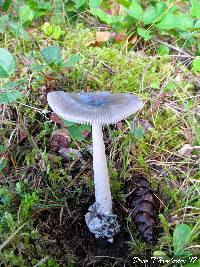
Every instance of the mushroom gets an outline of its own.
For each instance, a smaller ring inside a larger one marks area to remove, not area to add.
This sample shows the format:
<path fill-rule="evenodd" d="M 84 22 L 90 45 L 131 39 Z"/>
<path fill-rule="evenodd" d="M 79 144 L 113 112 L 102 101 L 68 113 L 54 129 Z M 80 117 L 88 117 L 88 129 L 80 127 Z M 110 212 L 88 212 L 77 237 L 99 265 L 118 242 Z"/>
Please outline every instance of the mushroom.
<path fill-rule="evenodd" d="M 97 92 L 68 93 L 61 91 L 47 93 L 47 100 L 53 111 L 63 118 L 70 121 L 83 124 L 92 124 L 93 155 L 93 166 L 95 190 L 95 203 L 89 208 L 89 212 L 85 216 L 85 220 L 88 227 L 91 232 L 94 233 L 96 238 L 106 237 L 111 243 L 114 235 L 119 232 L 120 227 L 117 221 L 117 215 L 113 214 L 112 207 L 112 200 L 108 174 L 108 171 L 103 138 L 102 126 L 105 125 L 114 124 L 136 112 L 143 106 L 143 104 L 139 97 L 129 93 L 115 93 L 97 91 Z"/>

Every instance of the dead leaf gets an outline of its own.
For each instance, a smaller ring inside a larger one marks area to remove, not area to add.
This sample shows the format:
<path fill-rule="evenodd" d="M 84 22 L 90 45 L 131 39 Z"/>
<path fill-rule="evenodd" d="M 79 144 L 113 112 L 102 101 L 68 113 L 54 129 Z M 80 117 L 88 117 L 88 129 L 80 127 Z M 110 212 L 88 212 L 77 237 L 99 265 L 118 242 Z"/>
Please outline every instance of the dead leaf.
<path fill-rule="evenodd" d="M 55 112 L 53 112 L 50 117 L 50 120 L 54 122 L 54 123 L 58 123 L 60 125 L 64 127 L 64 123 L 62 119 L 61 120 Z"/>
<path fill-rule="evenodd" d="M 57 78 L 45 75 L 43 77 L 46 83 L 46 81 L 54 81 L 56 80 L 59 81 L 59 79 L 57 79 Z"/>
<path fill-rule="evenodd" d="M 54 153 L 48 153 L 48 159 L 49 159 L 51 163 L 56 163 L 57 155 Z"/>
<path fill-rule="evenodd" d="M 122 33 L 116 33 L 114 37 L 115 42 L 118 43 L 119 43 L 124 40 L 124 39 L 126 35 L 124 32 L 120 32 Z"/>
<path fill-rule="evenodd" d="M 52 137 L 50 143 L 51 150 L 56 151 L 58 151 L 63 148 L 67 148 L 68 146 L 71 141 L 71 139 L 69 134 L 67 130 L 68 129 L 62 128 L 64 129 L 59 129 L 54 131 L 52 135 Z"/>
<path fill-rule="evenodd" d="M 112 36 L 112 33 L 108 31 L 102 31 L 104 32 L 98 31 L 96 33 L 95 40 L 93 40 L 90 42 L 89 42 L 88 46 L 96 46 L 100 45 L 105 42 L 109 40 Z"/>
<path fill-rule="evenodd" d="M 111 32 L 107 31 L 103 31 L 105 32 L 96 32 L 96 42 L 98 43 L 102 43 L 108 41 L 111 37 Z"/>
<path fill-rule="evenodd" d="M 178 151 L 178 154 L 181 156 L 190 156 L 192 151 L 194 148 L 192 145 L 188 144 L 184 144 L 182 148 Z"/>
<path fill-rule="evenodd" d="M 85 138 L 87 138 L 90 133 L 91 132 L 86 129 L 84 129 L 82 133 L 82 136 Z"/>
<path fill-rule="evenodd" d="M 19 142 L 23 141 L 26 137 L 27 135 L 24 129 L 19 129 Z"/>
<path fill-rule="evenodd" d="M 131 44 L 135 44 L 137 40 L 137 36 L 132 36 L 128 39 L 128 43 Z"/>

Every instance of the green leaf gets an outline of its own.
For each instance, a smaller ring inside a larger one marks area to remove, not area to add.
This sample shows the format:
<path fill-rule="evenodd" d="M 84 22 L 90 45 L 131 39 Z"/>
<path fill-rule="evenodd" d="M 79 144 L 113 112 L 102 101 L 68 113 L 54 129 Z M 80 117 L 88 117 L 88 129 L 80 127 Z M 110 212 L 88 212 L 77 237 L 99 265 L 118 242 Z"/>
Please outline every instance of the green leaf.
<path fill-rule="evenodd" d="M 170 259 L 169 258 L 166 253 L 167 252 L 161 251 L 157 251 L 159 250 L 153 252 L 153 256 L 159 258 L 157 259 L 161 259 L 165 261 Z"/>
<path fill-rule="evenodd" d="M 90 10 L 90 13 L 95 16 L 96 16 L 102 21 L 108 24 L 111 24 L 112 20 L 112 16 L 107 15 L 102 9 L 94 9 Z"/>
<path fill-rule="evenodd" d="M 171 81 L 169 82 L 168 82 L 164 89 L 165 92 L 169 92 L 174 90 L 176 87 L 176 85 Z"/>
<path fill-rule="evenodd" d="M 40 10 L 44 10 L 47 11 L 51 10 L 52 6 L 50 2 L 48 0 L 48 2 L 41 0 L 36 2 L 38 2 L 38 7 L 36 7 Z"/>
<path fill-rule="evenodd" d="M 8 22 L 9 18 L 6 14 L 5 16 L 1 16 L 0 19 L 0 33 L 3 33 L 5 31 L 7 20 Z"/>
<path fill-rule="evenodd" d="M 167 3 L 162 2 L 160 2 L 156 4 L 157 14 L 158 17 L 161 17 L 159 16 L 163 17 L 161 16 L 165 11 L 167 5 L 165 4 Z M 164 14 L 165 16 L 169 11 L 169 13 L 172 12 L 172 9 L 170 9 L 167 11 L 168 12 Z"/>
<path fill-rule="evenodd" d="M 142 139 L 144 135 L 144 131 L 142 127 L 140 126 L 135 126 L 133 130 L 134 136 L 134 137 L 138 140 Z"/>
<path fill-rule="evenodd" d="M 165 56 L 163 55 L 168 55 L 169 53 L 169 49 L 167 45 L 163 44 L 161 44 L 157 49 L 157 53 L 160 55 Z"/>
<path fill-rule="evenodd" d="M 181 37 L 183 41 L 184 39 L 185 41 L 186 46 L 191 46 L 195 44 L 196 42 L 195 38 L 191 35 L 191 32 L 187 31 L 179 31 L 179 37 Z"/>
<path fill-rule="evenodd" d="M 52 26 L 53 34 L 53 38 L 57 40 L 58 40 L 62 33 L 62 31 L 60 25 L 54 25 Z"/>
<path fill-rule="evenodd" d="M 11 197 L 10 199 L 10 194 L 8 190 L 9 189 L 7 189 L 4 187 L 0 188 L 0 202 L 1 202 L 5 205 L 10 203 Z M 7 212 L 3 213 L 6 215 Z"/>
<path fill-rule="evenodd" d="M 65 126 L 71 126 L 75 124 L 74 122 L 69 121 L 62 118 L 63 121 Z"/>
<path fill-rule="evenodd" d="M 150 6 L 144 11 L 143 16 L 143 21 L 145 25 L 152 24 L 156 22 L 159 22 L 162 18 L 162 16 L 160 16 L 164 13 L 166 6 L 166 4 L 161 2 L 162 3 L 157 3 L 156 6 Z"/>
<path fill-rule="evenodd" d="M 194 71 L 199 72 L 200 72 L 200 58 L 195 58 L 197 59 L 194 59 L 192 63 L 193 69 Z"/>
<path fill-rule="evenodd" d="M 1 93 L 0 94 L 0 104 L 7 103 L 5 104 L 11 103 L 17 100 L 17 99 L 22 97 L 22 94 L 17 90 L 8 90 L 8 91 Z"/>
<path fill-rule="evenodd" d="M 26 32 L 22 26 L 14 21 L 8 21 L 9 30 L 16 36 L 14 37 L 21 38 L 26 40 L 30 40 L 29 34 Z"/>
<path fill-rule="evenodd" d="M 2 145 L 0 145 L 0 153 L 2 153 L 6 151 L 5 147 Z"/>
<path fill-rule="evenodd" d="M 120 0 L 118 1 L 119 3 L 120 4 L 128 9 L 131 4 L 131 0 Z"/>
<path fill-rule="evenodd" d="M 182 30 L 187 30 L 193 28 L 193 20 L 191 16 L 187 14 L 184 13 L 176 15 L 177 21 L 177 27 Z"/>
<path fill-rule="evenodd" d="M 194 27 L 195 30 L 200 30 L 200 19 L 196 21 Z"/>
<path fill-rule="evenodd" d="M 124 17 L 122 16 L 111 16 L 111 24 L 117 23 L 121 23 L 123 21 Z"/>
<path fill-rule="evenodd" d="M 147 41 L 151 39 L 152 38 L 152 34 L 151 36 L 150 31 L 143 28 L 138 27 L 137 30 L 138 35 L 139 35 L 144 38 L 145 41 Z"/>
<path fill-rule="evenodd" d="M 65 67 L 72 67 L 76 64 L 81 60 L 81 56 L 77 54 L 72 55 L 68 60 L 67 63 L 64 64 Z"/>
<path fill-rule="evenodd" d="M 163 257 L 165 259 L 169 259 L 165 252 L 163 251 L 154 251 L 153 254 L 153 256 L 158 257 Z"/>
<path fill-rule="evenodd" d="M 76 9 L 78 9 L 84 5 L 87 1 L 88 0 L 76 0 L 75 3 L 76 1 L 76 6 L 75 4 Z"/>
<path fill-rule="evenodd" d="M 50 36 L 51 35 L 53 31 L 52 27 L 49 22 L 45 22 L 42 26 L 42 30 L 44 31 L 45 35 Z"/>
<path fill-rule="evenodd" d="M 46 63 L 49 64 L 54 63 L 59 65 L 60 64 L 62 60 L 61 59 L 61 50 L 59 45 L 50 45 L 52 46 L 48 46 L 42 49 L 41 52 L 43 58 Z"/>
<path fill-rule="evenodd" d="M 35 72 L 33 73 L 38 72 L 44 71 L 43 70 L 45 66 L 45 65 L 32 64 L 31 67 L 32 72 Z"/>
<path fill-rule="evenodd" d="M 20 17 L 23 23 L 25 23 L 29 21 L 32 21 L 34 19 L 35 13 L 30 7 L 31 6 L 25 5 L 21 7 L 20 10 Z"/>
<path fill-rule="evenodd" d="M 1 159 L 0 157 L 0 172 L 5 168 L 7 164 L 7 160 L 5 159 Z M 2 200 L 2 202 L 3 202 L 3 201 Z"/>
<path fill-rule="evenodd" d="M 191 8 L 190 12 L 191 16 L 195 17 L 196 18 L 200 18 L 200 1 L 198 0 L 190 0 L 191 4 Z"/>
<path fill-rule="evenodd" d="M 101 5 L 102 1 L 103 0 L 89 0 L 89 5 L 90 9 L 95 9 L 99 7 Z"/>
<path fill-rule="evenodd" d="M 199 267 L 200 265 L 200 259 L 197 259 L 194 255 L 193 259 L 193 263 L 188 263 L 183 265 L 183 267 Z M 192 257 L 191 258 L 192 260 Z"/>
<path fill-rule="evenodd" d="M 2 10 L 5 12 L 7 12 L 9 8 L 12 1 L 13 0 L 4 0 L 1 6 L 2 6 Z"/>
<path fill-rule="evenodd" d="M 15 69 L 15 62 L 13 57 L 9 51 L 3 48 L 0 48 L 0 78 L 7 78 L 11 76 L 14 73 Z"/>
<path fill-rule="evenodd" d="M 58 25 L 65 24 L 65 20 L 63 15 L 62 17 L 60 14 L 55 13 L 51 18 L 51 24 L 53 25 L 54 24 Z"/>
<path fill-rule="evenodd" d="M 129 8 L 128 13 L 128 15 L 132 17 L 137 20 L 142 21 L 143 17 L 142 19 L 143 15 L 143 11 L 141 5 L 136 2 L 132 2 L 132 3 Z"/>
<path fill-rule="evenodd" d="M 174 252 L 176 255 L 180 255 L 182 254 L 184 249 L 188 244 L 190 240 L 189 239 L 191 232 L 191 228 L 186 224 L 180 224 L 178 225 L 177 225 L 173 233 L 173 242 Z"/>
<path fill-rule="evenodd" d="M 156 25 L 157 27 L 158 28 L 162 30 L 169 30 L 177 28 L 178 25 L 177 18 L 176 16 L 170 13 L 168 14 Z"/>
<path fill-rule="evenodd" d="M 156 19 L 157 15 L 157 11 L 155 6 L 151 6 L 149 7 L 144 11 L 143 16 L 143 21 L 145 25 L 150 24 L 152 24 Z"/>
<path fill-rule="evenodd" d="M 23 79 L 19 79 L 21 80 L 11 81 L 6 82 L 8 83 L 3 84 L 3 89 L 6 90 L 15 89 L 16 87 L 20 87 L 24 85 L 25 85 L 25 89 L 26 88 L 27 80 Z"/>
<path fill-rule="evenodd" d="M 150 83 L 150 87 L 154 89 L 160 89 L 160 81 L 158 76 L 155 76 L 151 82 Z"/>
<path fill-rule="evenodd" d="M 84 132 L 85 131 L 89 131 L 90 133 L 91 129 L 91 126 L 87 125 L 77 124 L 75 124 L 69 127 L 68 128 L 70 134 L 72 138 L 79 141 L 83 141 L 85 139 Z"/>

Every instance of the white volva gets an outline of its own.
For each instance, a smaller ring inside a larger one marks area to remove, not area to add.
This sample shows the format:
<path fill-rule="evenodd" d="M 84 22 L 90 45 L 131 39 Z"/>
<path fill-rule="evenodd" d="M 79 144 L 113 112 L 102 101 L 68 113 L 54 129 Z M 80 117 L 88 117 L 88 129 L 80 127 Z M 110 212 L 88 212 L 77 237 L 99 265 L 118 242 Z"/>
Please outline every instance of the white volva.
<path fill-rule="evenodd" d="M 106 157 L 105 152 L 105 147 L 104 143 L 103 138 L 102 126 L 98 124 L 93 124 L 92 127 L 93 149 L 93 166 L 94 176 L 95 190 L 96 208 L 98 213 L 101 214 L 108 215 L 112 214 L 112 200 L 110 188 Z"/>

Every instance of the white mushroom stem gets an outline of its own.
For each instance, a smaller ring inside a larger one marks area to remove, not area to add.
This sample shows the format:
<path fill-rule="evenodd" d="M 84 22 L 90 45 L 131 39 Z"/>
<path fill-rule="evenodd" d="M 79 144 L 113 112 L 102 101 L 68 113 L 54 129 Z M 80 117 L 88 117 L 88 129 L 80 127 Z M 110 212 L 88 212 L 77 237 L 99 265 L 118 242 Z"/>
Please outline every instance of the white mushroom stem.
<path fill-rule="evenodd" d="M 93 164 L 94 176 L 95 190 L 96 208 L 98 213 L 102 215 L 111 215 L 112 213 L 112 200 L 108 173 L 107 162 L 105 152 L 105 147 L 103 137 L 102 126 L 99 124 L 93 124 L 92 127 L 93 149 Z"/>

